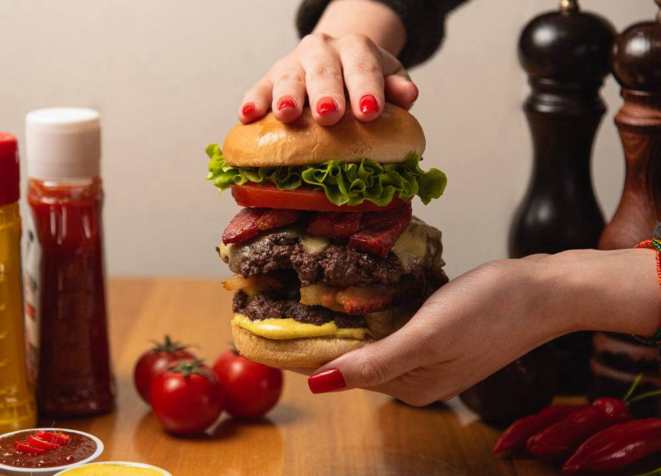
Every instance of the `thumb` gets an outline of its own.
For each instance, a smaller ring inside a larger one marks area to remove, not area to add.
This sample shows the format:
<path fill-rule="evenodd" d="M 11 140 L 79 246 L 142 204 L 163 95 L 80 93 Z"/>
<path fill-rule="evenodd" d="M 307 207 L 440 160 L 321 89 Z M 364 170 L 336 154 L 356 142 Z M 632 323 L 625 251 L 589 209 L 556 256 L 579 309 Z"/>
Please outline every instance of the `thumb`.
<path fill-rule="evenodd" d="M 308 378 L 308 384 L 312 393 L 324 393 L 334 391 L 347 390 L 353 388 L 373 388 L 378 387 L 403 374 L 419 366 L 420 352 L 421 347 L 419 337 L 414 336 L 415 331 L 408 331 L 406 327 L 385 338 L 345 354 L 326 364 Z"/>

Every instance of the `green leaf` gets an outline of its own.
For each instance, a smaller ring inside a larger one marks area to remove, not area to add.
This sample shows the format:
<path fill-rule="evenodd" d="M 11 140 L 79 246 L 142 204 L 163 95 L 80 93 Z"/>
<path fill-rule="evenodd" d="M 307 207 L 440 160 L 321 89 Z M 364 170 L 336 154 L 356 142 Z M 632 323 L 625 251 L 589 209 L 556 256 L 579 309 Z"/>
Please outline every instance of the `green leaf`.
<path fill-rule="evenodd" d="M 212 144 L 205 149 L 210 159 L 207 178 L 222 192 L 233 184 L 242 185 L 248 182 L 259 184 L 273 183 L 281 190 L 294 190 L 302 186 L 323 190 L 330 201 L 337 205 L 358 205 L 367 200 L 379 206 L 388 205 L 396 194 L 401 199 L 406 201 L 418 195 L 425 204 L 442 196 L 447 184 L 447 177 L 442 171 L 433 168 L 425 172 L 419 166 L 421 157 L 413 151 L 401 164 L 380 164 L 370 159 L 364 158 L 358 163 L 348 163 L 332 160 L 317 165 L 294 167 L 233 167 L 226 163 L 218 144 Z"/>

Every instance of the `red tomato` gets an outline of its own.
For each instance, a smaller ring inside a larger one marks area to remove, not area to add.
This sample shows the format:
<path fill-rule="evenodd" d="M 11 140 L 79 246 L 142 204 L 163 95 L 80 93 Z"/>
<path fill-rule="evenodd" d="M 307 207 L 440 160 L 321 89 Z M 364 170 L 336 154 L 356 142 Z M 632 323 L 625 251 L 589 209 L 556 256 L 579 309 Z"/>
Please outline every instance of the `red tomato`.
<path fill-rule="evenodd" d="M 177 366 L 159 374 L 153 379 L 150 388 L 152 412 L 165 430 L 172 433 L 186 435 L 201 433 L 217 420 L 224 407 L 224 397 L 221 389 L 213 374 L 213 370 L 199 361 L 180 361 Z"/>
<path fill-rule="evenodd" d="M 279 369 L 272 368 L 249 360 L 231 351 L 223 352 L 214 365 L 215 375 L 224 391 L 226 399 L 227 411 L 232 415 L 239 418 L 254 419 L 263 416 L 275 406 L 281 396 L 283 384 L 283 372 Z"/>
<path fill-rule="evenodd" d="M 185 346 L 171 340 L 166 334 L 164 343 L 156 343 L 154 348 L 142 354 L 137 363 L 134 370 L 134 383 L 137 390 L 140 395 L 145 402 L 149 404 L 149 390 L 152 379 L 158 374 L 166 370 L 172 364 L 182 360 L 195 360 L 196 358 L 193 354 L 187 351 Z"/>
<path fill-rule="evenodd" d="M 277 208 L 284 209 L 335 212 L 357 212 L 380 211 L 402 207 L 411 201 L 404 201 L 396 195 L 388 205 L 381 207 L 367 200 L 357 206 L 337 205 L 330 202 L 323 191 L 313 190 L 306 188 L 301 188 L 294 190 L 279 190 L 274 184 L 257 185 L 250 182 L 243 185 L 231 184 L 232 194 L 237 204 L 244 207 Z"/>

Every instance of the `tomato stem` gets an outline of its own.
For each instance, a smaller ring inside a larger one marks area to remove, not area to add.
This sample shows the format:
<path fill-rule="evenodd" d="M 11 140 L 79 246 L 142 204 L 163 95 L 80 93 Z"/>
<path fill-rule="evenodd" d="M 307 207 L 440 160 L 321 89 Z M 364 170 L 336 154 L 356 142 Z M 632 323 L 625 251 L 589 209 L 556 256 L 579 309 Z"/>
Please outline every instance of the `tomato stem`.
<path fill-rule="evenodd" d="M 174 353 L 181 350 L 185 350 L 192 346 L 185 344 L 183 344 L 178 341 L 173 341 L 170 336 L 166 334 L 164 337 L 164 342 L 160 342 L 155 340 L 151 341 L 154 345 L 154 351 L 161 352 Z"/>
<path fill-rule="evenodd" d="M 204 362 L 203 358 L 198 360 L 192 361 L 180 360 L 175 364 L 169 367 L 168 370 L 180 373 L 185 377 L 189 377 L 194 374 L 202 376 L 213 382 L 216 382 L 215 378 L 212 376 L 202 368 Z"/>

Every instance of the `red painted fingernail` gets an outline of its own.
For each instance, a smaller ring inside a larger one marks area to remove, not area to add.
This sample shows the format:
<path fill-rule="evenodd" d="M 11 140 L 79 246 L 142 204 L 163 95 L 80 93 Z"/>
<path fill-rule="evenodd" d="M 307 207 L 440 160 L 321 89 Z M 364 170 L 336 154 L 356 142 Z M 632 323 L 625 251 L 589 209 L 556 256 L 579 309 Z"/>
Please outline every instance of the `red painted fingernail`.
<path fill-rule="evenodd" d="M 366 95 L 361 98 L 359 102 L 360 111 L 364 114 L 366 114 L 378 112 L 379 107 L 377 102 L 374 96 L 370 95 Z"/>
<path fill-rule="evenodd" d="M 347 386 L 344 378 L 341 372 L 337 369 L 329 369 L 314 375 L 313 375 L 308 378 L 308 383 L 310 390 L 313 394 L 318 394 L 325 393 L 344 388 Z"/>
<path fill-rule="evenodd" d="M 335 102 L 332 98 L 322 98 L 317 104 L 317 112 L 321 115 L 323 115 L 337 111 L 337 106 Z"/>
<path fill-rule="evenodd" d="M 419 95 L 419 90 L 417 86 L 412 82 L 411 83 L 412 87 L 413 85 L 414 91 L 414 96 L 411 102 L 413 103 L 418 99 Z"/>
<path fill-rule="evenodd" d="M 245 104 L 242 110 L 242 115 L 245 116 L 249 115 L 255 111 L 255 107 L 254 103 L 248 103 L 246 104 Z"/>
<path fill-rule="evenodd" d="M 278 104 L 278 110 L 281 110 L 285 108 L 296 108 L 296 105 L 293 99 L 289 97 L 285 97 L 281 98 Z"/>

